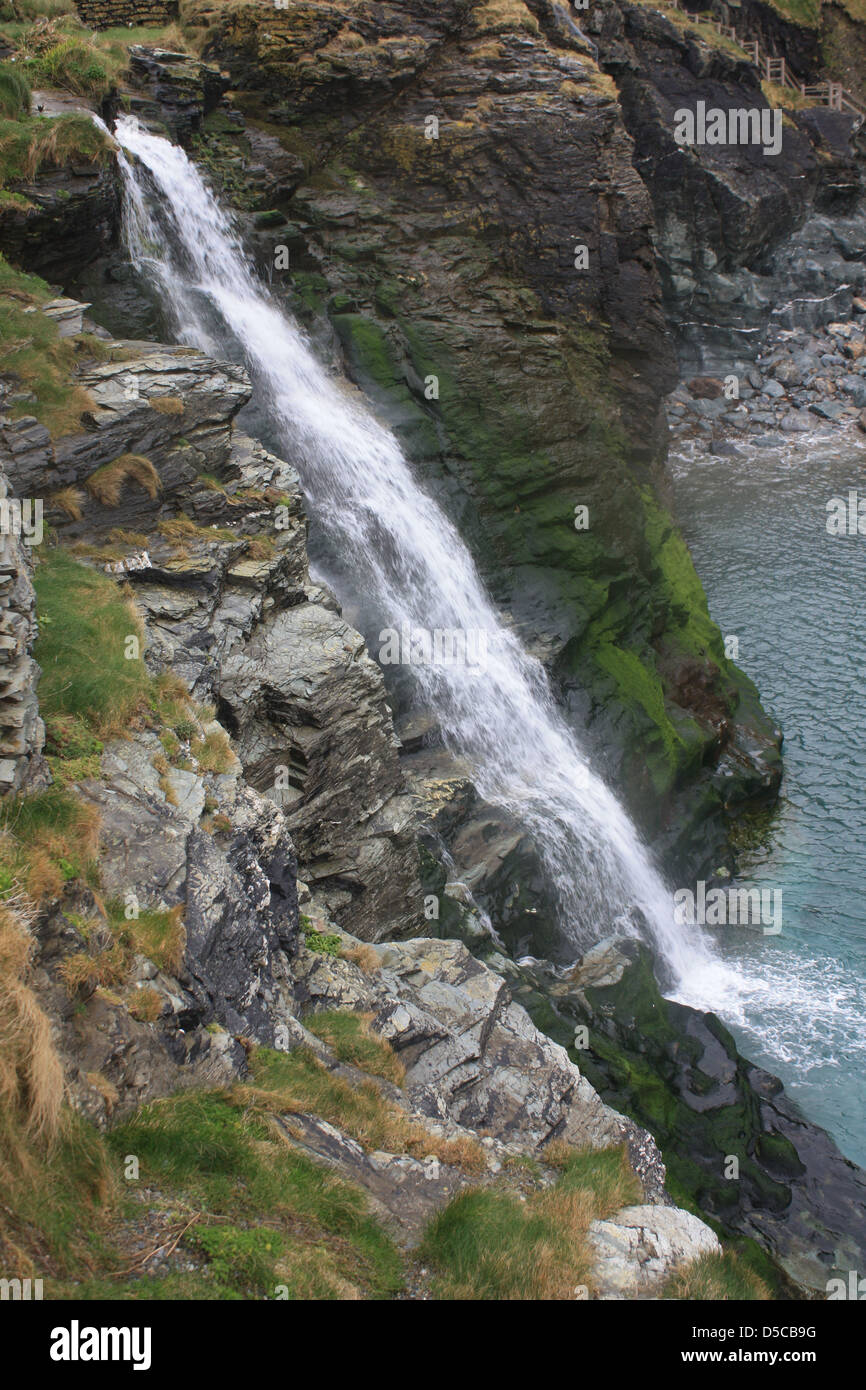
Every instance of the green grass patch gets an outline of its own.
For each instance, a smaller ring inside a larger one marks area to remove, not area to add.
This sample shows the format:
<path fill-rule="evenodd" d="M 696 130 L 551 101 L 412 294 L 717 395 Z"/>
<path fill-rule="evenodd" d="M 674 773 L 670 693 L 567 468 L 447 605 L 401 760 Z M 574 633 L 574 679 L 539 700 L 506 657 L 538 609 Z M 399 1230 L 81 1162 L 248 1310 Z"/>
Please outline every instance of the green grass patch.
<path fill-rule="evenodd" d="M 4 61 L 0 66 L 0 114 L 7 119 L 15 119 L 30 112 L 31 90 L 29 82 L 19 65 Z"/>
<path fill-rule="evenodd" d="M 137 917 L 127 917 L 125 903 L 118 899 L 111 899 L 105 904 L 108 922 L 115 939 L 125 948 L 143 955 L 169 974 L 176 974 L 182 961 L 185 944 L 182 904 L 168 910 L 151 907 L 139 907 Z"/>
<path fill-rule="evenodd" d="M 105 1257 L 108 1225 L 118 1211 L 118 1188 L 115 1168 L 101 1135 L 85 1120 L 70 1110 L 64 1115 L 59 1138 L 51 1151 L 33 1144 L 23 1145 L 20 1134 L 6 1109 L 0 1118 L 0 1247 L 5 1277 L 62 1277 L 73 1273 L 84 1277 L 98 1269 Z"/>
<path fill-rule="evenodd" d="M 107 62 L 95 45 L 79 38 L 67 37 L 41 52 L 27 62 L 28 78 L 34 86 L 57 89 L 81 96 L 98 97 L 106 95 L 112 84 L 112 78 Z"/>
<path fill-rule="evenodd" d="M 768 1301 L 771 1297 L 770 1290 L 760 1277 L 731 1250 L 718 1254 L 706 1254 L 669 1278 L 660 1297 L 671 1300 L 726 1301 Z"/>
<path fill-rule="evenodd" d="M 53 19 L 65 16 L 75 16 L 75 0 L 16 0 L 14 5 L 8 0 L 0 0 L 0 21 L 12 20 L 31 21 L 42 19 Z"/>
<path fill-rule="evenodd" d="M 122 734 L 143 707 L 150 683 L 141 656 L 126 655 L 143 641 L 141 621 L 130 599 L 126 598 L 113 580 L 79 563 L 60 549 L 50 549 L 40 558 L 35 575 L 40 634 L 33 653 L 42 670 L 38 693 L 44 717 L 73 716 L 98 739 Z"/>
<path fill-rule="evenodd" d="M 92 731 L 80 716 L 55 715 L 46 717 L 46 737 L 45 750 L 48 763 L 55 781 L 63 785 L 89 778 L 98 777 L 103 743 Z"/>
<path fill-rule="evenodd" d="M 76 381 L 77 352 L 74 340 L 60 338 L 56 324 L 37 310 L 39 306 L 55 296 L 40 278 L 14 270 L 0 255 L 0 371 L 18 377 L 31 398 L 10 403 L 9 414 L 14 418 L 24 415 L 33 415 L 57 438 L 80 427 L 81 413 L 94 405 L 89 396 Z M 3 164 L 2 131 L 7 123 L 0 119 L 0 184 Z"/>
<path fill-rule="evenodd" d="M 340 955 L 343 944 L 342 938 L 337 934 L 320 932 L 308 915 L 301 913 L 299 917 L 299 923 L 307 949 L 319 953 L 336 957 Z"/>
<path fill-rule="evenodd" d="M 393 1243 L 370 1214 L 364 1193 L 291 1147 L 235 1089 L 224 1092 L 189 1092 L 151 1104 L 103 1136 L 78 1115 L 68 1115 L 54 1153 L 39 1155 L 0 1119 L 0 1241 L 7 1277 L 45 1277 L 47 1297 L 66 1299 L 238 1299 L 243 1298 L 346 1299 L 391 1297 L 403 1287 L 402 1261 Z M 162 1230 L 182 1237 L 181 1260 L 197 1259 L 199 1269 L 136 1275 L 130 1272 L 129 1235 L 150 1212 L 159 1216 Z M 139 1186 L 126 1188 L 121 1176 L 130 1153 L 140 1160 Z"/>
<path fill-rule="evenodd" d="M 261 1114 L 245 1105 L 242 1087 L 235 1092 L 186 1094 L 145 1108 L 135 1118 L 112 1131 L 107 1140 L 119 1159 L 129 1152 L 139 1156 L 142 1181 L 178 1196 L 202 1217 L 189 1241 L 208 1259 L 208 1275 L 217 1285 L 253 1296 L 274 1296 L 282 1284 L 291 1298 L 385 1297 L 399 1290 L 402 1282 L 401 1261 L 392 1243 L 369 1214 L 362 1193 L 276 1138 Z"/>
<path fill-rule="evenodd" d="M 565 1159 L 562 1173 L 555 1187 L 530 1194 L 525 1202 L 502 1190 L 474 1190 L 459 1195 L 430 1223 L 419 1253 L 435 1270 L 434 1294 L 438 1299 L 479 1301 L 573 1299 L 578 1286 L 591 1290 L 594 1258 L 586 1236 L 591 1221 L 611 1215 L 623 1205 L 640 1199 L 640 1185 L 627 1164 L 623 1148 L 603 1151 L 577 1152 Z"/>
<path fill-rule="evenodd" d="M 821 16 L 822 0 L 767 0 L 768 5 L 786 18 L 803 27 L 815 28 L 820 24 Z M 857 0 L 840 0 L 846 9 L 851 4 L 857 5 Z"/>
<path fill-rule="evenodd" d="M 99 819 L 96 811 L 63 785 L 55 785 L 36 795 L 5 798 L 0 815 L 0 897 L 24 891 L 37 905 L 60 895 L 65 883 L 81 878 L 94 887 L 98 884 L 97 856 Z"/>
<path fill-rule="evenodd" d="M 43 169 L 61 168 L 70 163 L 98 165 L 107 163 L 113 148 L 110 138 L 85 116 L 72 113 L 55 117 L 39 115 L 0 120 L 0 183 L 3 187 L 20 182 L 31 183 Z"/>
<path fill-rule="evenodd" d="M 401 1086 L 405 1079 L 405 1069 L 388 1042 L 372 1034 L 369 1027 L 372 1015 L 333 1010 L 309 1015 L 305 1020 L 305 1026 L 325 1043 L 340 1060 L 371 1074 L 379 1076 Z"/>

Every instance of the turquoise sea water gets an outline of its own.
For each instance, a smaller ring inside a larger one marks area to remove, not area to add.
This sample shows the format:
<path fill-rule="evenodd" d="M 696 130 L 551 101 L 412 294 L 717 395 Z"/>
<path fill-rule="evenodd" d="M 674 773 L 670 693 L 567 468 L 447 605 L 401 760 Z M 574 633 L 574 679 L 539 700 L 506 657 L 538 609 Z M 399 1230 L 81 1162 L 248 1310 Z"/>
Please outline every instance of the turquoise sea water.
<path fill-rule="evenodd" d="M 827 502 L 855 490 L 866 500 L 866 437 L 855 431 L 743 446 L 744 458 L 713 458 L 687 445 L 671 459 L 677 513 L 707 593 L 710 610 L 724 634 L 739 638 L 739 664 L 757 684 L 764 704 L 781 725 L 785 735 L 782 798 L 763 845 L 743 859 L 738 885 L 782 889 L 783 927 L 779 936 L 765 936 L 750 928 L 728 927 L 720 934 L 719 949 L 743 982 L 739 997 L 730 996 L 717 1006 L 746 1054 L 780 1076 L 807 1115 L 830 1130 L 846 1156 L 866 1166 L 866 535 L 831 537 L 826 530 Z"/>

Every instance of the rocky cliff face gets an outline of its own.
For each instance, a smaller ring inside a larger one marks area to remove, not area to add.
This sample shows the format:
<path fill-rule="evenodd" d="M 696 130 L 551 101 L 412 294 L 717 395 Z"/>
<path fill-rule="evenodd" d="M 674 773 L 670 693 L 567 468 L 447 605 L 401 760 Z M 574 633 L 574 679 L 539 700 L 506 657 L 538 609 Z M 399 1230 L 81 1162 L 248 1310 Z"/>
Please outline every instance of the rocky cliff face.
<path fill-rule="evenodd" d="M 29 990 L 48 1018 L 70 1103 L 100 1130 L 138 1114 L 149 1101 L 193 1089 L 223 1095 L 251 1078 L 249 1055 L 256 1048 L 302 1055 L 341 1085 L 349 1126 L 353 1104 L 388 1106 L 407 1148 L 373 1150 L 308 1106 L 276 1105 L 272 1120 L 284 1142 L 351 1182 L 400 1246 L 412 1250 L 437 1212 L 463 1190 L 496 1184 L 508 1163 L 528 1166 L 527 1189 L 549 1187 L 548 1153 L 624 1149 L 638 1202 L 588 1224 L 594 1297 L 657 1296 L 670 1278 L 703 1256 L 721 1257 L 719 1241 L 703 1222 L 670 1202 L 661 1157 L 649 1133 L 605 1105 L 563 1048 L 539 1031 L 499 977 L 457 941 L 393 939 L 375 949 L 338 928 L 331 914 L 372 938 L 419 928 L 417 850 L 380 674 L 328 593 L 308 579 L 304 515 L 295 470 L 237 429 L 232 419 L 250 391 L 243 371 L 190 349 L 103 339 L 102 360 L 80 372 L 90 400 L 86 432 L 55 441 L 32 417 L 2 420 L 2 454 L 16 492 L 47 484 L 54 543 L 132 587 L 152 673 L 184 693 L 184 717 L 161 730 L 137 719 L 125 737 L 110 740 L 74 783 L 75 797 L 98 822 L 98 867 L 89 887 L 77 873 L 35 913 Z M 387 1084 L 348 1064 L 304 1023 L 345 1013 L 361 1017 L 397 1062 L 403 1085 Z M 131 957 L 120 945 L 138 922 L 160 925 L 162 937 L 137 936 Z M 202 697 L 210 697 L 235 738 L 229 741 Z M 308 882 L 297 879 L 296 844 Z M 30 753 L 38 756 L 39 738 L 29 731 Z"/>
<path fill-rule="evenodd" d="M 743 372 L 758 350 L 768 326 L 810 327 L 848 316 L 859 279 L 854 259 L 841 246 L 826 246 L 828 212 L 834 222 L 853 213 L 862 190 L 854 138 L 860 123 L 855 113 L 816 106 L 784 114 L 778 154 L 766 155 L 762 144 L 677 145 L 674 136 L 676 110 L 696 110 L 700 100 L 709 108 L 769 111 L 771 104 L 761 87 L 759 71 L 732 45 L 725 46 L 700 22 L 710 16 L 666 15 L 637 3 L 608 7 L 592 27 L 598 38 L 602 67 L 616 82 L 624 121 L 635 142 L 635 163 L 651 194 L 656 224 L 656 245 L 668 316 L 674 326 L 686 374 L 726 361 Z M 772 51 L 786 53 L 794 71 L 809 79 L 821 71 L 816 41 L 806 42 L 807 33 L 760 5 L 729 16 L 741 32 L 753 34 Z M 800 302 L 792 305 L 793 255 Z"/>
<path fill-rule="evenodd" d="M 556 972 L 515 966 L 493 940 L 479 901 L 514 952 L 556 949 L 543 935 L 545 887 L 524 831 L 479 802 L 470 775 L 442 750 L 430 711 L 407 715 L 327 587 L 311 580 L 299 475 L 239 425 L 251 391 L 243 370 L 195 351 L 98 334 L 81 348 L 74 381 L 88 401 L 78 427 L 50 436 L 4 379 L 18 418 L 0 420 L 0 446 L 15 497 L 44 496 L 56 540 L 130 587 L 145 622 L 150 672 L 181 677 L 196 701 L 208 701 L 172 754 L 149 728 L 109 744 L 79 794 L 101 816 L 101 883 L 116 899 L 138 885 L 160 913 L 184 913 L 183 952 L 172 962 L 137 953 L 129 983 L 149 998 L 150 1021 L 91 981 L 69 996 L 67 963 L 111 951 L 92 892 L 75 883 L 37 923 L 36 988 L 53 1021 L 75 1105 L 102 1125 L 171 1090 L 247 1081 L 249 1047 L 306 1048 L 342 1077 L 342 1060 L 301 1022 L 330 1009 L 368 1016 L 405 1065 L 407 1089 L 397 1101 L 430 1134 L 487 1143 L 486 1181 L 517 1155 L 539 1157 L 555 1138 L 598 1146 L 625 1141 L 646 1201 L 593 1231 L 604 1296 L 657 1293 L 669 1268 L 718 1246 L 698 1218 L 666 1205 L 664 1168 L 649 1130 L 672 1152 L 675 1198 L 710 1211 L 724 1232 L 756 1237 L 804 1288 L 851 1257 L 847 1231 L 862 1194 L 859 1176 L 738 1052 L 716 1021 L 664 1004 L 646 961 L 589 962 L 564 988 Z M 812 132 L 794 129 L 782 173 L 691 159 L 670 173 L 669 111 L 712 87 L 721 102 L 759 100 L 751 73 L 635 4 L 607 8 L 597 35 L 605 75 L 562 6 L 542 0 L 369 6 L 290 3 L 267 18 L 251 0 L 223 7 L 185 0 L 206 61 L 153 50 L 133 52 L 134 110 L 186 142 L 235 206 L 261 265 L 328 357 L 361 384 L 470 539 L 500 605 L 555 673 L 565 705 L 670 865 L 718 866 L 727 812 L 777 787 L 779 738 L 751 686 L 726 659 L 687 552 L 664 506 L 662 397 L 677 375 L 664 313 L 681 293 L 717 306 L 771 247 L 770 226 L 803 223 L 849 170 L 847 147 L 822 161 Z M 0 246 L 69 287 L 68 261 L 97 260 L 78 277 L 101 325 L 145 336 L 158 318 L 116 248 L 116 188 L 104 170 L 92 168 L 77 199 L 74 168 L 34 182 L 31 210 L 0 210 Z M 277 1120 L 288 1142 L 339 1168 L 413 1232 L 467 1181 L 456 1165 L 432 1180 L 415 1155 L 369 1152 L 320 1116 Z M 747 1178 L 735 1205 L 715 1169 L 745 1133 Z M 234 751 L 209 768 L 191 750 L 225 743 Z M 23 617 L 26 686 L 27 585 L 9 601 Z M 588 1024 L 590 1056 L 573 1048 L 574 1026 Z M 85 249 L 80 229 L 93 212 L 100 235 Z M 39 753 L 31 698 L 27 749 Z M 325 556 L 351 593 L 351 571 Z M 589 529 L 575 529 L 575 508 L 587 507 Z M 819 1206 L 820 1250 L 808 1245 Z M 431 897 L 439 926 L 424 925 Z"/>
<path fill-rule="evenodd" d="M 16 497 L 47 496 L 47 518 L 64 541 L 127 575 L 149 624 L 148 661 L 154 671 L 175 670 L 199 699 L 212 701 L 233 735 L 250 784 L 283 806 L 309 878 L 321 888 L 337 918 L 362 936 L 400 935 L 422 920 L 417 851 L 381 674 L 364 650 L 362 638 L 341 619 L 334 596 L 309 581 L 304 519 L 297 472 L 232 427 L 232 419 L 251 392 L 243 369 L 211 361 L 193 349 L 116 341 L 104 350 L 111 360 L 85 371 L 80 379 L 93 404 L 86 432 L 56 441 L 30 416 L 6 424 L 1 436 Z M 113 467 L 116 484 L 104 480 Z"/>
<path fill-rule="evenodd" d="M 248 213 L 252 243 L 275 287 L 366 390 L 464 529 L 500 603 L 556 674 L 567 707 L 668 863 L 718 863 L 724 854 L 724 807 L 772 791 L 778 778 L 777 737 L 748 681 L 728 662 L 658 487 L 666 436 L 659 397 L 674 384 L 674 354 L 664 323 L 652 238 L 652 209 L 615 91 L 559 5 L 509 5 L 287 6 L 262 25 L 253 3 L 221 11 L 195 2 L 184 9 L 209 61 L 231 77 L 230 106 L 211 113 L 193 139 L 195 152 L 227 196 Z M 574 526 L 579 507 L 588 508 L 588 531 Z M 87 297 L 104 298 L 104 287 L 87 286 Z M 289 274 L 273 268 L 288 252 Z"/>

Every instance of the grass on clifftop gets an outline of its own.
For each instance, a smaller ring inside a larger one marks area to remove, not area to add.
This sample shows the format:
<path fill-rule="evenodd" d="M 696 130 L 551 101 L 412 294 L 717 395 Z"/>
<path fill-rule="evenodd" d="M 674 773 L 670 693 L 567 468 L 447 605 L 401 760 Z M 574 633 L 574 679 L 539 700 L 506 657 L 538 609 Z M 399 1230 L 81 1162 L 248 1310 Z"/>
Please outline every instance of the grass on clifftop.
<path fill-rule="evenodd" d="M 79 1117 L 67 1116 L 55 1147 L 25 1146 L 4 1122 L 0 1127 L 0 1252 L 6 1277 L 44 1277 L 47 1298 L 196 1299 L 288 1298 L 347 1299 L 389 1297 L 402 1287 L 402 1262 L 389 1237 L 369 1213 L 363 1193 L 289 1146 L 261 1110 L 251 1109 L 232 1090 L 187 1093 L 148 1105 L 104 1137 Z M 184 1241 L 177 1263 L 196 1265 L 192 1272 L 167 1259 L 164 1273 L 146 1273 L 147 1252 Z M 126 1156 L 133 1153 L 140 1163 L 139 1178 L 126 1182 Z"/>
<path fill-rule="evenodd" d="M 705 1255 L 671 1277 L 664 1286 L 662 1297 L 672 1300 L 711 1301 L 767 1301 L 771 1299 L 771 1293 L 764 1281 L 731 1250 L 720 1254 Z"/>
<path fill-rule="evenodd" d="M 82 413 L 94 404 L 74 377 L 80 346 L 73 338 L 60 339 L 55 321 L 39 312 L 39 307 L 54 297 L 42 279 L 14 270 L 0 255 L 0 372 L 19 377 L 25 399 L 10 402 L 8 413 L 14 418 L 33 415 L 57 438 L 72 432 L 79 427 Z M 2 131 L 4 123 L 0 120 L 0 183 L 2 179 Z M 4 196 L 0 190 L 0 206 Z"/>
<path fill-rule="evenodd" d="M 0 0 L 0 21 L 35 21 L 41 19 L 53 19 L 63 16 L 75 16 L 75 0 L 13 0 Z"/>
<path fill-rule="evenodd" d="M 591 1222 L 611 1216 L 621 1207 L 641 1200 L 640 1184 L 629 1166 L 624 1149 L 563 1153 L 561 1176 L 554 1187 L 533 1192 L 523 1201 L 511 1194 L 490 1190 L 467 1191 L 456 1198 L 432 1221 L 419 1254 L 435 1270 L 434 1293 L 437 1298 L 451 1300 L 573 1300 L 581 1286 L 588 1294 L 593 1288 L 593 1255 L 586 1236 Z"/>
<path fill-rule="evenodd" d="M 21 8 L 22 19 L 33 18 L 33 23 L 16 22 L 8 7 L 0 8 L 3 36 L 16 47 L 16 66 L 20 66 L 32 88 L 55 90 L 81 97 L 100 98 L 107 94 L 127 69 L 129 37 L 125 42 L 109 39 L 102 33 L 95 32 L 81 23 L 72 7 L 47 11 L 30 16 Z"/>
<path fill-rule="evenodd" d="M 821 18 L 822 0 L 765 0 L 768 5 L 786 18 L 803 27 L 817 27 L 820 23 Z M 856 0 L 841 0 L 846 8 L 851 2 L 856 4 Z"/>
<path fill-rule="evenodd" d="M 369 1025 L 374 1015 L 330 1010 L 308 1016 L 305 1021 L 307 1028 L 323 1041 L 341 1060 L 402 1087 L 405 1078 L 405 1069 L 388 1043 L 371 1032 Z"/>
<path fill-rule="evenodd" d="M 127 728 L 133 715 L 143 707 L 150 683 L 140 652 L 143 645 L 143 627 L 131 599 L 126 598 L 113 580 L 73 560 L 65 551 L 52 547 L 40 558 L 35 575 L 40 632 L 34 654 L 43 671 L 38 690 L 41 712 L 46 720 L 72 716 L 100 739 L 118 735 Z"/>
<path fill-rule="evenodd" d="M 107 162 L 113 146 L 103 132 L 87 116 L 72 114 L 57 116 L 22 116 L 17 119 L 0 121 L 0 186 L 5 187 L 18 182 L 30 183 L 45 168 L 60 168 L 70 163 L 97 165 Z"/>

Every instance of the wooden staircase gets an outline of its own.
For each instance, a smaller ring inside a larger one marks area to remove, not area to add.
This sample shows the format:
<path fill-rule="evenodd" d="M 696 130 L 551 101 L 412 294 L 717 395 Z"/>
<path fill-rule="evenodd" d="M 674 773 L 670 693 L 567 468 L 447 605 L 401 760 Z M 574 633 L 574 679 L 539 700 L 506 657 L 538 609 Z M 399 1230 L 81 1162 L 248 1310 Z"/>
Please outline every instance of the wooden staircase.
<path fill-rule="evenodd" d="M 769 55 L 762 47 L 759 40 L 741 38 L 734 26 L 730 26 L 687 10 L 680 0 L 661 0 L 674 8 L 696 19 L 709 24 L 720 34 L 738 44 L 761 75 L 761 79 L 780 87 L 792 90 L 815 105 L 825 105 L 834 110 L 850 112 L 862 121 L 866 120 L 866 105 L 840 83 L 832 81 L 808 84 L 799 80 L 789 69 L 785 56 Z"/>

